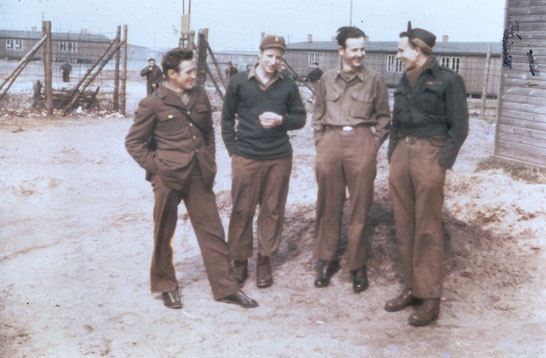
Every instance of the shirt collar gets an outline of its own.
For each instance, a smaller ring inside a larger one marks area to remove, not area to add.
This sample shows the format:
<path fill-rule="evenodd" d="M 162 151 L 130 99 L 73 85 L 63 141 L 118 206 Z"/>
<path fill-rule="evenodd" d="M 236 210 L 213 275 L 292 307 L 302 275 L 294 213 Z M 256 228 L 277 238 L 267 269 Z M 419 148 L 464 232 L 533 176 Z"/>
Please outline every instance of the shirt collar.
<path fill-rule="evenodd" d="M 259 64 L 257 62 L 250 70 L 248 74 L 248 78 L 249 80 L 253 77 L 257 77 L 256 68 L 257 68 Z M 275 81 L 278 78 L 284 79 L 284 75 L 277 69 L 272 77 L 270 81 L 271 83 Z"/>
<path fill-rule="evenodd" d="M 365 82 L 366 78 L 366 68 L 363 66 L 365 65 L 361 65 L 354 74 L 354 76 L 351 76 L 351 80 L 355 78 L 358 78 L 361 82 Z M 343 78 L 341 69 L 340 67 L 337 71 L 337 76 L 340 76 L 338 77 Z"/>

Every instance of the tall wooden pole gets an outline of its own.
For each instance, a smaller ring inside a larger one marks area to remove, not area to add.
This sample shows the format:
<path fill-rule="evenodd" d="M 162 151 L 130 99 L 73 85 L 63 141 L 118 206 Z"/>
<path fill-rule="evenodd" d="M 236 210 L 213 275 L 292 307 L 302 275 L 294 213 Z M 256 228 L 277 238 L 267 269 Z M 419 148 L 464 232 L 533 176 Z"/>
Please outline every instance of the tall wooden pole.
<path fill-rule="evenodd" d="M 207 28 L 199 30 L 198 36 L 198 47 L 197 52 L 198 56 L 197 61 L 197 86 L 203 88 L 206 80 L 207 72 L 206 68 L 207 66 L 206 62 L 208 46 L 207 47 L 208 30 Z"/>
<path fill-rule="evenodd" d="M 114 112 L 119 110 L 119 99 L 120 65 L 120 53 L 121 49 L 116 50 L 115 61 L 115 65 L 114 82 L 113 105 Z M 117 46 L 120 42 L 121 32 L 121 26 L 117 26 L 116 40 L 116 44 Z"/>
<path fill-rule="evenodd" d="M 481 97 L 481 110 L 480 115 L 482 120 L 485 120 L 486 116 L 485 117 L 486 107 L 487 91 L 489 76 L 490 67 L 491 51 L 491 47 L 489 44 L 485 64 L 483 85 Z"/>
<path fill-rule="evenodd" d="M 126 93 L 127 71 L 128 49 L 128 29 L 127 25 L 123 25 L 123 46 L 122 44 L 123 51 L 123 57 L 122 62 L 123 64 L 121 76 L 120 102 L 120 108 L 119 112 L 125 116 L 126 114 Z"/>
<path fill-rule="evenodd" d="M 47 36 L 44 48 L 43 49 L 44 78 L 44 86 L 45 100 L 46 112 L 47 116 L 52 116 L 53 112 L 53 104 L 52 81 L 52 50 L 51 27 L 51 21 L 43 21 L 42 24 L 43 36 Z"/>

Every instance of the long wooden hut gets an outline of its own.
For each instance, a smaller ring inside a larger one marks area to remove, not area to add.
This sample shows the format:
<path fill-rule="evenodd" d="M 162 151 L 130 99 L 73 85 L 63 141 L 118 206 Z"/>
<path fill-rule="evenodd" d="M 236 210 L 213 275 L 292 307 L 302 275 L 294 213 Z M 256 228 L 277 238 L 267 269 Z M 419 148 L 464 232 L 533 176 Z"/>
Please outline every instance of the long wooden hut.
<path fill-rule="evenodd" d="M 503 40 L 503 64 L 501 74 L 500 93 L 498 107 L 495 146 L 495 156 L 526 163 L 546 168 L 546 0 L 507 0 L 504 35 Z"/>

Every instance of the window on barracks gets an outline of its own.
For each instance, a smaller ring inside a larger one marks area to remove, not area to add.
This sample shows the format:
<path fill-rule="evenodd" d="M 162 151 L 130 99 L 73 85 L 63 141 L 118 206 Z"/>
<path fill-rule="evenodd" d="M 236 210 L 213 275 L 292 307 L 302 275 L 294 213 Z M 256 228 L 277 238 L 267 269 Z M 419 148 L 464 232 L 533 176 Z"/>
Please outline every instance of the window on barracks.
<path fill-rule="evenodd" d="M 308 66 L 312 67 L 315 62 L 320 63 L 319 58 L 319 53 L 317 52 L 310 52 L 308 58 Z"/>
<path fill-rule="evenodd" d="M 77 43 L 75 42 L 64 41 L 60 41 L 59 44 L 59 50 L 62 52 L 77 52 Z"/>
<path fill-rule="evenodd" d="M 6 42 L 6 49 L 9 50 L 19 50 L 23 49 L 23 41 L 19 39 L 7 39 Z"/>
<path fill-rule="evenodd" d="M 460 58 L 456 57 L 442 57 L 441 60 L 441 65 L 450 69 L 458 73 L 459 73 L 460 67 Z"/>
<path fill-rule="evenodd" d="M 395 55 L 388 55 L 387 62 L 387 72 L 397 72 L 399 73 L 403 72 L 403 66 L 402 62 L 398 59 L 397 59 Z"/>

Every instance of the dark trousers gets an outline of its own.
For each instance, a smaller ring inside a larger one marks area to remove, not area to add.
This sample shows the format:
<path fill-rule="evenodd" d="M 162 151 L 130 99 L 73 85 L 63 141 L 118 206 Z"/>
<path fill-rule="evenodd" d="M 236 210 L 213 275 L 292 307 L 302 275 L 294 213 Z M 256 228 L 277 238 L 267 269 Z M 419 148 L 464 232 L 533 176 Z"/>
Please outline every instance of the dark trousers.
<path fill-rule="evenodd" d="M 230 251 L 230 259 L 235 260 L 242 260 L 252 256 L 253 248 L 253 220 L 257 205 L 260 205 L 257 223 L 258 251 L 261 256 L 270 256 L 276 253 L 280 243 L 286 202 L 289 186 L 289 182 L 292 166 L 292 157 L 268 160 L 255 160 L 242 157 L 235 154 L 232 157 L 232 186 L 231 193 L 233 206 L 228 231 L 228 240 Z"/>
<path fill-rule="evenodd" d="M 151 95 L 155 91 L 158 86 L 156 83 L 147 82 L 147 95 Z"/>
<path fill-rule="evenodd" d="M 445 176 L 445 169 L 438 164 L 438 155 L 444 142 L 428 138 L 405 137 L 400 139 L 390 160 L 389 186 L 395 221 L 396 232 L 401 258 L 404 285 L 413 291 L 414 296 L 422 298 L 440 298 L 442 294 L 442 288 L 443 234 L 441 222 L 441 214 L 444 196 L 443 191 Z"/>
<path fill-rule="evenodd" d="M 154 175 L 151 179 L 155 199 L 154 210 L 154 249 L 151 266 L 151 292 L 166 292 L 178 289 L 178 284 L 173 263 L 173 253 L 171 242 L 175 231 L 178 213 L 178 204 L 183 200 L 196 235 L 214 298 L 219 299 L 239 291 L 228 256 L 229 250 L 224 238 L 224 232 L 217 208 L 215 196 L 212 189 L 204 187 L 201 175 L 195 175 L 188 181 L 187 188 L 181 191 L 174 190 L 166 186 L 158 175 Z"/>
<path fill-rule="evenodd" d="M 376 160 L 378 148 L 378 144 L 369 126 L 358 126 L 349 131 L 345 131 L 340 127 L 327 127 L 321 139 L 317 145 L 316 164 L 316 178 L 318 185 L 316 216 L 316 235 L 314 247 L 314 257 L 323 260 L 337 260 L 338 258 L 343 209 L 347 187 L 350 195 L 350 214 L 348 228 L 347 264 L 350 270 L 356 270 L 365 265 L 367 260 L 366 237 L 368 229 L 368 217 L 373 197 L 373 187 L 376 174 Z"/>
<path fill-rule="evenodd" d="M 63 80 L 63 82 L 70 82 L 70 72 L 62 72 Z"/>

